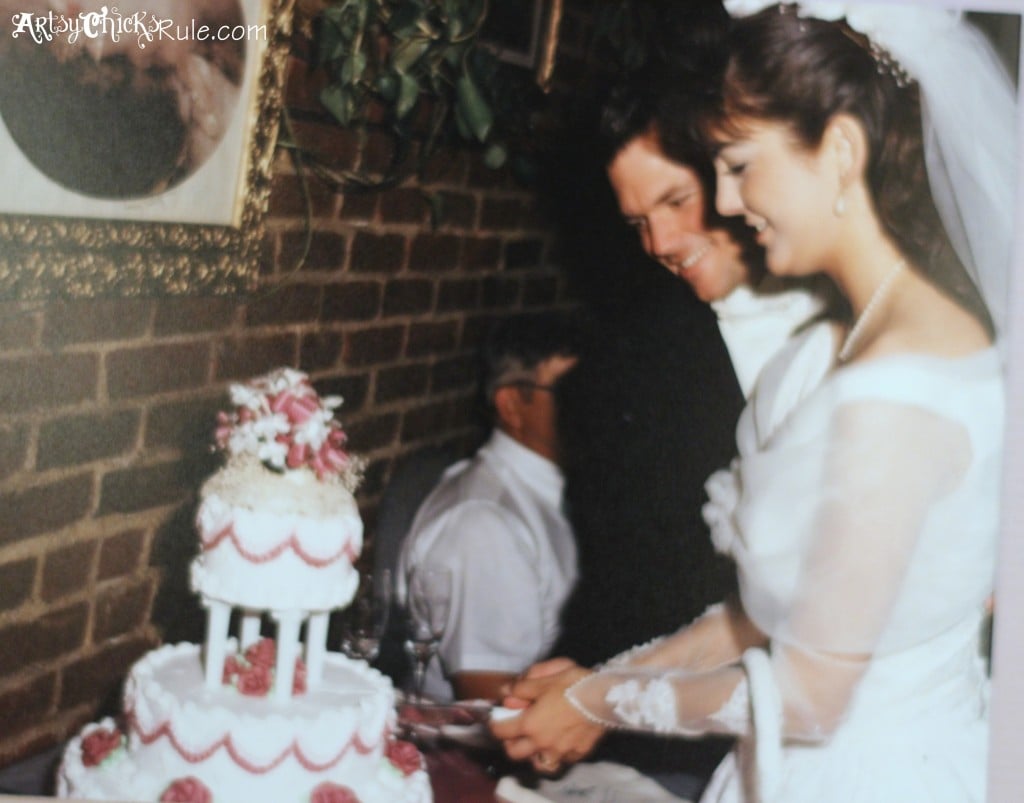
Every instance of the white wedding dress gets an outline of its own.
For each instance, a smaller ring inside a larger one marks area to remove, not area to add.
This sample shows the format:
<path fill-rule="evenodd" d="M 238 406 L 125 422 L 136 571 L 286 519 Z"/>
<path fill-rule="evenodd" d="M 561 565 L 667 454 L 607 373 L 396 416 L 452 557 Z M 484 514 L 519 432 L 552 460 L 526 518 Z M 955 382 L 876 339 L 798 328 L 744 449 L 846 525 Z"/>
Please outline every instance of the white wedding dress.
<path fill-rule="evenodd" d="M 959 803 L 985 800 L 988 680 L 979 648 L 981 626 L 994 575 L 1005 400 L 999 358 L 994 347 L 957 360 L 906 354 L 838 367 L 816 385 L 807 363 L 834 351 L 833 332 L 823 324 L 795 338 L 768 368 L 738 426 L 739 459 L 710 479 L 707 515 L 717 546 L 736 557 L 744 612 L 770 640 L 768 648 L 748 650 L 742 661 L 699 669 L 642 667 L 644 655 L 659 649 L 658 643 L 627 653 L 571 689 L 568 697 L 589 716 L 608 725 L 695 736 L 714 731 L 739 734 L 738 747 L 718 768 L 702 800 L 706 803 Z"/>

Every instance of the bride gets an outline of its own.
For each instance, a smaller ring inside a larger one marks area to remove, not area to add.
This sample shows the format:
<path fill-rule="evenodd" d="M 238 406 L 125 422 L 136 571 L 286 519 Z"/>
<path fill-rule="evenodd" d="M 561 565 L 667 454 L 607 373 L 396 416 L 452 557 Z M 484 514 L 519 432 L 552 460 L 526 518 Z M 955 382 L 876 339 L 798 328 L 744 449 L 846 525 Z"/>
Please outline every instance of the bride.
<path fill-rule="evenodd" d="M 707 122 L 716 150 L 719 212 L 744 215 L 765 248 L 768 270 L 793 277 L 824 271 L 849 301 L 853 325 L 811 327 L 767 367 L 737 429 L 739 459 L 709 480 L 706 514 L 716 545 L 736 558 L 741 599 L 714 607 L 691 625 L 590 671 L 561 658 L 535 666 L 511 688 L 507 704 L 525 711 L 491 727 L 512 758 L 529 758 L 546 773 L 586 755 L 607 728 L 628 728 L 692 737 L 713 733 L 737 734 L 737 748 L 715 772 L 703 801 L 949 801 L 985 800 L 988 680 L 979 653 L 980 628 L 994 573 L 1004 410 L 1001 355 L 993 342 L 1003 323 L 1013 210 L 1013 99 L 1009 84 L 979 36 L 950 12 L 806 2 L 764 9 L 735 22 L 720 100 Z M 790 364 L 806 364 L 809 355 L 823 355 L 833 364 L 826 378 L 772 431 L 760 413 L 791 393 Z M 734 16 L 763 6 L 756 0 L 726 2 Z"/>

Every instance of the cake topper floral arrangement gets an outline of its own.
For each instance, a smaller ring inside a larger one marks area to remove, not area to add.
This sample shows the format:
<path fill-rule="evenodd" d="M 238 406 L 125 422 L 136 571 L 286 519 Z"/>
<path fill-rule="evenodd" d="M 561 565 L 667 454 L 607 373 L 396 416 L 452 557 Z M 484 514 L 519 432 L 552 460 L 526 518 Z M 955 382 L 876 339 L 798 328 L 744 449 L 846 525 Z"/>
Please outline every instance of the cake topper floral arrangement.
<path fill-rule="evenodd" d="M 361 480 L 363 461 L 345 451 L 347 437 L 333 413 L 344 402 L 340 396 L 319 396 L 305 373 L 285 366 L 243 384 L 233 384 L 230 388 L 230 397 L 235 409 L 232 413 L 219 412 L 215 438 L 217 447 L 231 457 L 253 456 L 273 471 L 309 469 L 322 481 L 337 480 L 352 492 Z"/>

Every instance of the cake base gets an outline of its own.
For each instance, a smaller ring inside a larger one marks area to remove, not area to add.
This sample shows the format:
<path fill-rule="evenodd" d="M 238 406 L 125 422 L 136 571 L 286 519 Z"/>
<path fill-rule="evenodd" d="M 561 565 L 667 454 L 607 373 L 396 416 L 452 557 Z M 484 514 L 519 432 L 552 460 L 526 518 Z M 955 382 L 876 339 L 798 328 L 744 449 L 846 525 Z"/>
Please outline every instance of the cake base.
<path fill-rule="evenodd" d="M 115 727 L 112 720 L 90 725 L 68 744 L 58 775 L 58 796 L 100 800 L 159 801 L 173 782 L 192 777 L 208 789 L 214 802 L 248 801 L 272 803 L 309 803 L 316 788 L 326 783 L 348 787 L 360 803 L 429 803 L 432 794 L 426 771 L 393 764 L 394 692 L 388 679 L 366 665 L 329 652 L 321 684 L 282 703 L 269 696 L 248 696 L 227 685 L 212 690 L 205 688 L 198 644 L 167 645 L 145 656 L 132 670 L 125 688 L 126 742 L 94 767 L 84 765 L 82 743 L 92 732 Z"/>

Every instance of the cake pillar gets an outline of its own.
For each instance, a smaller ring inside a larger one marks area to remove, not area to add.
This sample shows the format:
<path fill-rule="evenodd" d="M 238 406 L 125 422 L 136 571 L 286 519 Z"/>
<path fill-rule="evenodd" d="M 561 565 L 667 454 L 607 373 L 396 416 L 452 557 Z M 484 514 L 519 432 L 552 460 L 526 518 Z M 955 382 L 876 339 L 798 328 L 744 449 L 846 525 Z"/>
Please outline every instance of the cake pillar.
<path fill-rule="evenodd" d="M 310 688 L 316 685 L 322 680 L 328 630 L 329 614 L 321 611 L 312 613 L 308 619 L 306 639 L 306 650 L 307 682 Z"/>
<path fill-rule="evenodd" d="M 240 632 L 240 647 L 242 652 L 259 641 L 260 637 L 260 632 L 261 618 L 259 613 L 249 610 L 245 610 L 242 614 Z"/>
<path fill-rule="evenodd" d="M 282 702 L 289 700 L 292 694 L 292 690 L 296 660 L 299 654 L 299 637 L 302 618 L 302 614 L 297 611 L 276 611 L 271 614 L 277 622 L 277 647 L 274 688 L 273 693 L 275 700 Z"/>
<path fill-rule="evenodd" d="M 203 596 L 203 603 L 207 610 L 207 624 L 205 650 L 205 686 L 209 689 L 218 688 L 222 683 L 223 671 L 230 619 L 231 606 L 224 602 Z"/>

